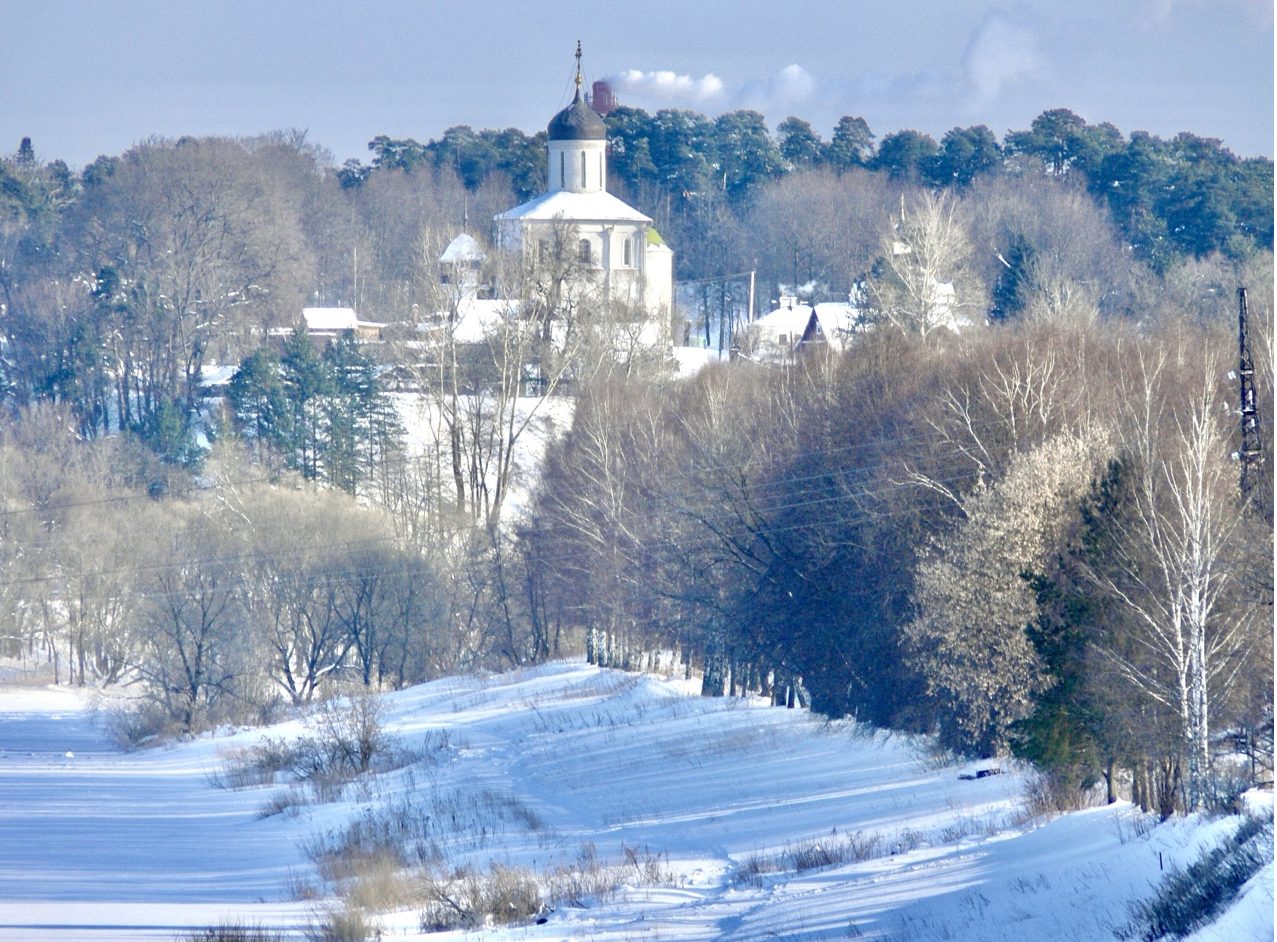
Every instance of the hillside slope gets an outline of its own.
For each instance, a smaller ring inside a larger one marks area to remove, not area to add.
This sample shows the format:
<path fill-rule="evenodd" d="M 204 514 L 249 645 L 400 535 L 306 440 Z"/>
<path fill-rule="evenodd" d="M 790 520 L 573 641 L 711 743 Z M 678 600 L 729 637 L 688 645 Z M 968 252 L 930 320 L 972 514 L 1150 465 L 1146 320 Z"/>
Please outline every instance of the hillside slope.
<path fill-rule="evenodd" d="M 341 830 L 352 818 L 428 820 L 432 851 L 452 865 L 495 861 L 546 870 L 592 853 L 619 864 L 623 887 L 614 899 L 558 908 L 543 925 L 498 931 L 509 938 L 622 940 L 913 939 L 1105 939 L 1128 918 L 1127 902 L 1150 894 L 1163 866 L 1187 862 L 1233 824 L 1193 818 L 1158 824 L 1124 803 L 1034 824 L 1023 821 L 1021 772 L 973 778 L 991 764 L 945 765 L 929 759 L 924 742 L 746 701 L 701 699 L 684 683 L 559 663 L 495 677 L 449 679 L 388 695 L 389 725 L 408 747 L 429 745 L 421 760 L 348 789 L 343 800 L 261 818 L 256 813 L 279 788 L 218 789 L 209 780 L 228 751 L 263 739 L 301 733 L 296 722 L 127 755 L 111 747 L 83 698 L 62 690 L 0 688 L 0 939 L 172 939 L 181 929 L 233 917 L 300 929 L 316 904 L 288 901 L 298 885 L 315 881 L 300 844 Z M 1220 929 L 1272 938 L 1271 866 L 1226 917 Z M 625 879 L 626 848 L 632 860 L 659 859 L 660 880 Z M 416 912 L 385 916 L 387 937 L 418 936 Z M 1208 928 L 1195 939 L 1224 939 Z"/>

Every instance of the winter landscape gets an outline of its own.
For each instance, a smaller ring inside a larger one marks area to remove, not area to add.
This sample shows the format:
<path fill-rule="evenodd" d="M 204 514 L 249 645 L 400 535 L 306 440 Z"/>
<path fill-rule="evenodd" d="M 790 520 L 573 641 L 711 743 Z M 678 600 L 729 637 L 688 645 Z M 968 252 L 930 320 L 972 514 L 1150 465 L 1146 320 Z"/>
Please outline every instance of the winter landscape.
<path fill-rule="evenodd" d="M 308 885 L 318 892 L 314 848 L 325 841 L 332 848 L 353 825 L 388 822 L 402 844 L 366 845 L 412 859 L 425 844 L 432 869 L 510 867 L 548 887 L 572 870 L 578 885 L 519 928 L 479 921 L 474 938 L 634 940 L 903 939 L 1106 939 L 1131 919 L 1128 903 L 1153 896 L 1165 868 L 1184 867 L 1238 827 L 1237 816 L 1159 820 L 1124 802 L 1061 816 L 1034 817 L 1025 801 L 1026 769 L 1017 763 L 941 761 L 927 742 L 744 699 L 705 699 L 685 682 L 560 662 L 508 674 L 437 681 L 386 697 L 385 728 L 416 761 L 353 780 L 341 796 L 271 814 L 264 811 L 282 786 L 217 787 L 228 757 L 269 737 L 298 737 L 301 723 L 243 731 L 224 729 L 178 745 L 127 755 L 108 743 L 89 699 L 75 691 L 7 686 L 0 697 L 0 785 L 6 797 L 0 819 L 0 939 L 171 939 L 183 929 L 230 923 L 287 928 L 290 939 L 321 924 L 333 903 L 293 899 Z M 1261 939 L 1273 934 L 1272 863 L 1251 877 L 1226 913 L 1193 940 Z M 420 904 L 378 917 L 385 938 L 443 938 L 422 932 Z M 394 894 L 385 871 L 370 864 L 344 892 Z M 1270 792 L 1255 797 L 1251 813 L 1272 814 Z"/>
<path fill-rule="evenodd" d="M 0 662 L 0 940 L 725 942 L 1274 939 L 1273 8 L 1267 0 L 863 3 L 651 0 L 642 6 L 325 0 L 203 4 L 0 4 Z"/>

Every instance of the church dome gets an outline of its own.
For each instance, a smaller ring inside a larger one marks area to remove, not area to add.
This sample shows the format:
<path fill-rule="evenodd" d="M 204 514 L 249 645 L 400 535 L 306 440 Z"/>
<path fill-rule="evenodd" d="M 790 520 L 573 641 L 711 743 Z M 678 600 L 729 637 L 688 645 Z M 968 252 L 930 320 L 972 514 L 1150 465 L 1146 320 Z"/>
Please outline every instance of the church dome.
<path fill-rule="evenodd" d="M 555 115 L 547 127 L 549 141 L 590 140 L 606 140 L 607 130 L 603 119 L 590 107 L 580 100 L 579 92 L 572 104 Z"/>

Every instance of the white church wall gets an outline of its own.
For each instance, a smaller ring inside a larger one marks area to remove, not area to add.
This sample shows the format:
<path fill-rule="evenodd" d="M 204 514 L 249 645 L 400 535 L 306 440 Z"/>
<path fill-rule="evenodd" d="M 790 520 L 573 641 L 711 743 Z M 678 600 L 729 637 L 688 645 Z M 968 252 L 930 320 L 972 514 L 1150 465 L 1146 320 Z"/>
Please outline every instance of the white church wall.
<path fill-rule="evenodd" d="M 606 141 L 600 140 L 549 141 L 547 177 L 549 191 L 566 190 L 570 192 L 597 192 L 606 189 Z"/>

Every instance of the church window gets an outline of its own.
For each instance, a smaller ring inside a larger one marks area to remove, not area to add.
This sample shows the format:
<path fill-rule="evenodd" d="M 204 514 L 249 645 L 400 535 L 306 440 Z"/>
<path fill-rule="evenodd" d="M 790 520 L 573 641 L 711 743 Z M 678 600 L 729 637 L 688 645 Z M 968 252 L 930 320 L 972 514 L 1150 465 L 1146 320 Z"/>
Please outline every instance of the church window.
<path fill-rule="evenodd" d="M 549 246 L 547 240 L 542 239 L 538 241 L 538 260 L 541 265 L 546 265 L 549 261 Z"/>
<path fill-rule="evenodd" d="M 590 264 L 592 259 L 591 254 L 591 247 L 589 239 L 581 239 L 579 245 L 579 253 L 580 261 L 585 264 Z"/>
<path fill-rule="evenodd" d="M 623 249 L 623 264 L 627 267 L 632 266 L 632 245 L 631 240 L 627 238 L 624 242 Z"/>
<path fill-rule="evenodd" d="M 587 184 L 586 172 L 587 174 L 587 155 L 582 151 L 581 158 L 581 165 L 580 184 L 583 189 Z"/>

